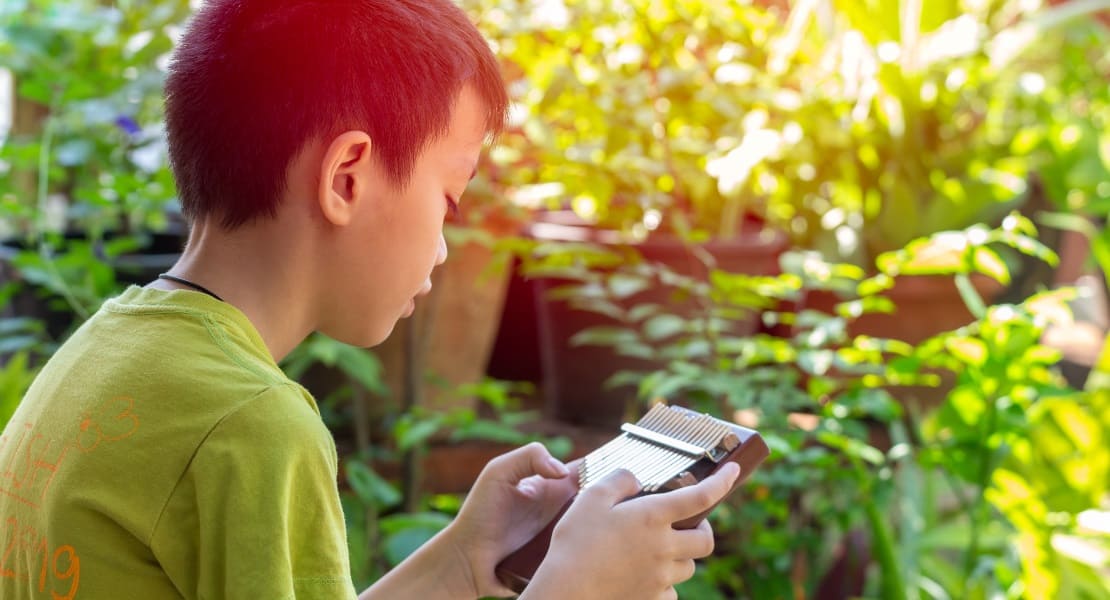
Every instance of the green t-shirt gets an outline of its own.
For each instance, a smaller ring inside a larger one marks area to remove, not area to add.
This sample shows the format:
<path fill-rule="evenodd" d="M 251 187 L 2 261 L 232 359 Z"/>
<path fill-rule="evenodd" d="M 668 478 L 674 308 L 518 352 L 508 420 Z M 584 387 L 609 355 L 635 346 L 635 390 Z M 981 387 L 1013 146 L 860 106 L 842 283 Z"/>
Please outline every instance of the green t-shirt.
<path fill-rule="evenodd" d="M 251 323 L 234 307 L 193 291 L 164 291 L 134 287 L 104 305 L 49 361 L 0 437 L 0 598 L 7 600 L 67 599 L 156 600 L 164 598 L 217 599 L 354 599 L 346 546 L 344 523 L 336 486 L 337 460 L 335 445 L 309 393 L 282 373 Z"/>

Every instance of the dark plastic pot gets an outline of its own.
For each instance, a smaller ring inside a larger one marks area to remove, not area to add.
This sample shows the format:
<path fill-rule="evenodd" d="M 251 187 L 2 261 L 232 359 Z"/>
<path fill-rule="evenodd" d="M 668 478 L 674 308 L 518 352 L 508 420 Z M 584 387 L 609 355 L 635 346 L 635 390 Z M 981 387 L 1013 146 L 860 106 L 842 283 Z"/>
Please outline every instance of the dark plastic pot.
<path fill-rule="evenodd" d="M 166 232 L 143 235 L 141 249 L 108 259 L 98 249 L 97 254 L 112 265 L 118 282 L 125 284 L 145 285 L 170 268 L 180 256 L 186 237 L 183 230 L 172 229 Z M 53 339 L 61 339 L 73 325 L 74 317 L 69 311 L 53 309 L 48 299 L 42 295 L 41 291 L 23 284 L 8 304 L 0 309 L 0 316 L 34 318 L 44 322 L 48 333 Z M 13 263 L 16 256 L 28 248 L 20 239 L 0 241 L 0 286 L 12 282 L 23 283 L 17 267 Z M 66 241 L 78 241 L 87 239 L 83 233 L 72 232 L 65 235 Z"/>

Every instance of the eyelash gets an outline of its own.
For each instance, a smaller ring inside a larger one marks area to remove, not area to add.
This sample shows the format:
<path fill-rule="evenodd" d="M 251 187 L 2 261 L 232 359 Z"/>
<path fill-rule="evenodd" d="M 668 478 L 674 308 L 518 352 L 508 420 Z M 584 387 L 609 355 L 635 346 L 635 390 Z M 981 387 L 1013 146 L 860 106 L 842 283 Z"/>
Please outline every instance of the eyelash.
<path fill-rule="evenodd" d="M 447 221 L 452 222 L 458 221 L 460 217 L 460 210 L 458 202 L 449 196 L 445 196 L 448 208 Z"/>

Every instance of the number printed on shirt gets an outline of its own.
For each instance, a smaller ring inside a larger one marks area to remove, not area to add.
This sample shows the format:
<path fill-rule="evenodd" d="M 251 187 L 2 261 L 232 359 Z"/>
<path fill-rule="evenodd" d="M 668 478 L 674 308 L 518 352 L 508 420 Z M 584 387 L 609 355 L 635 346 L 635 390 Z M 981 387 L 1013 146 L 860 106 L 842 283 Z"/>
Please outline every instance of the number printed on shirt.
<path fill-rule="evenodd" d="M 45 535 L 39 535 L 33 526 L 21 524 L 16 517 L 8 517 L 2 523 L 3 528 L 1 537 L 3 550 L 0 554 L 0 578 L 26 581 L 33 576 L 37 578 L 37 589 L 45 599 L 48 592 L 50 600 L 73 600 L 78 590 L 80 581 L 80 559 L 75 549 L 68 544 L 59 546 L 52 553 Z M 33 565 L 37 563 L 37 573 L 21 572 L 20 565 Z"/>

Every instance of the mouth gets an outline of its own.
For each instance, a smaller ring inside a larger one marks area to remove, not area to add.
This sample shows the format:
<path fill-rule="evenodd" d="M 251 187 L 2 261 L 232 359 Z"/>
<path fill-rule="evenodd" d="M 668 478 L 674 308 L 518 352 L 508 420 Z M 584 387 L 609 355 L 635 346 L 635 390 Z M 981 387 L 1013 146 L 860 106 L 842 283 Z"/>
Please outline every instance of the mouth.
<path fill-rule="evenodd" d="M 432 284 L 430 278 L 428 278 L 420 289 L 409 301 L 402 316 L 403 319 L 409 317 L 415 312 L 415 301 L 417 297 L 423 297 L 428 295 L 432 289 Z"/>

